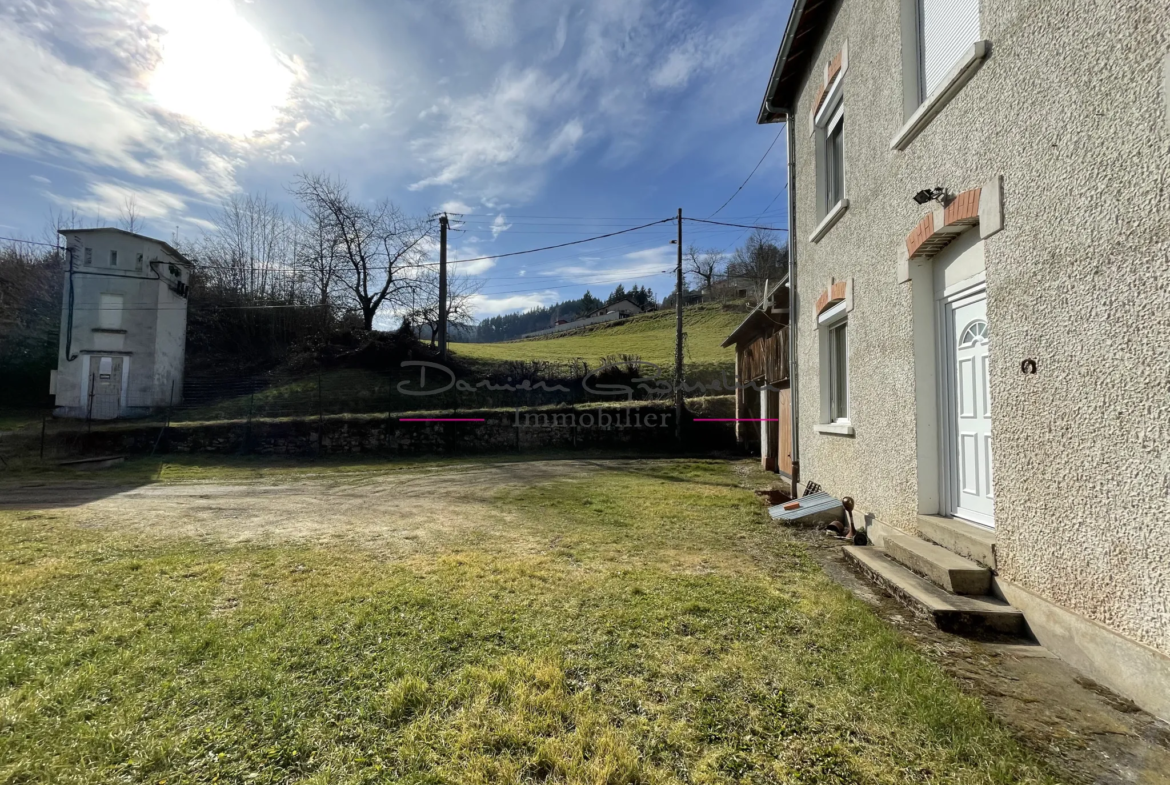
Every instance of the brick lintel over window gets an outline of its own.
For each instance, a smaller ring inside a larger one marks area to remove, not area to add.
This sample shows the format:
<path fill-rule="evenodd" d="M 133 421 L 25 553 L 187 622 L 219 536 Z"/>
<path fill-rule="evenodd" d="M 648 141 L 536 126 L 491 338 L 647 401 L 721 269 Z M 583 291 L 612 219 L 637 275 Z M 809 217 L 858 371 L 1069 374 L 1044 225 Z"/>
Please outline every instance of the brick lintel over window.
<path fill-rule="evenodd" d="M 847 302 L 846 311 L 853 311 L 853 278 L 843 280 L 831 279 L 816 301 L 815 312 L 818 316 L 829 307 L 843 300 Z"/>
<path fill-rule="evenodd" d="M 836 79 L 848 69 L 848 40 L 843 42 L 841 50 L 837 52 L 825 66 L 823 72 L 823 80 L 817 91 L 809 114 L 810 118 L 810 133 L 814 127 L 814 118 L 824 102 L 830 88 Z"/>

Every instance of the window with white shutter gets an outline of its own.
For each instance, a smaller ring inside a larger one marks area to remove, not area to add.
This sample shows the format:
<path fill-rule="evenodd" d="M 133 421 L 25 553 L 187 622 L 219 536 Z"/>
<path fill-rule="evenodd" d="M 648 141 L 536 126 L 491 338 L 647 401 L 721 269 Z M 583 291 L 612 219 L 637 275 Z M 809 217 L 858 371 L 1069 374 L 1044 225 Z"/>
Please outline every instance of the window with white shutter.
<path fill-rule="evenodd" d="M 936 91 L 952 67 L 980 37 L 979 0 L 919 0 L 921 83 L 922 92 L 921 99 L 925 100 Z"/>
<path fill-rule="evenodd" d="M 103 329 L 118 329 L 122 328 L 123 304 L 123 295 L 102 293 L 100 295 L 98 321 L 99 327 Z"/>

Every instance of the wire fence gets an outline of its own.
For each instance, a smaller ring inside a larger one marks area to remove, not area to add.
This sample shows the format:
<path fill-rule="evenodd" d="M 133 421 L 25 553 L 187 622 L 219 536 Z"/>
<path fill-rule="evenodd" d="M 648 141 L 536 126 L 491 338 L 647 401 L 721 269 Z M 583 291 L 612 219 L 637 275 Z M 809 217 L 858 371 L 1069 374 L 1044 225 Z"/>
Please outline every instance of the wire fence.
<path fill-rule="evenodd" d="M 0 409 L 0 464 L 16 460 L 60 461 L 103 451 L 136 452 L 166 450 L 168 429 L 235 431 L 228 441 L 246 453 L 254 429 L 280 427 L 303 434 L 304 450 L 319 452 L 324 432 L 348 422 L 392 422 L 412 413 L 457 418 L 461 413 L 495 411 L 503 419 L 509 412 L 596 404 L 665 405 L 673 399 L 669 379 L 644 376 L 636 358 L 615 359 L 599 368 L 579 361 L 557 362 L 532 361 L 503 363 L 485 377 L 474 377 L 425 362 L 391 370 L 328 369 L 302 374 L 208 375 L 189 377 L 181 383 L 134 380 L 115 363 L 97 364 L 71 389 L 59 380 L 54 408 L 30 411 L 7 424 Z"/>

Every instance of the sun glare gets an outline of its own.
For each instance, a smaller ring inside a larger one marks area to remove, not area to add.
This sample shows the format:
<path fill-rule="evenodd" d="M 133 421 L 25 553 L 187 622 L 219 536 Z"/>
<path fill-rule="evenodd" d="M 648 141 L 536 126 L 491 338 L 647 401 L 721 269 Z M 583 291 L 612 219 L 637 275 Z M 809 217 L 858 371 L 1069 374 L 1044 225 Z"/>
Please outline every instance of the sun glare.
<path fill-rule="evenodd" d="M 167 110 L 186 116 L 214 132 L 242 137 L 274 126 L 296 78 L 293 72 L 280 62 L 261 34 L 236 12 L 232 0 L 151 0 L 150 19 L 165 31 L 161 37 L 162 59 L 149 79 L 149 90 L 156 102 Z"/>

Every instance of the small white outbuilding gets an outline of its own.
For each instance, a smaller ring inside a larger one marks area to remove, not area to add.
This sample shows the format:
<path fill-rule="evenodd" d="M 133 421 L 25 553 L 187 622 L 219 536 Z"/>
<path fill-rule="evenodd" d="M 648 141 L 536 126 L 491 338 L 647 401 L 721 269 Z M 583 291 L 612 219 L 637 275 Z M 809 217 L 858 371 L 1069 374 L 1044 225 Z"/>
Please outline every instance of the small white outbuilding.
<path fill-rule="evenodd" d="M 168 243 L 116 228 L 61 230 L 66 242 L 66 254 L 58 363 L 50 381 L 50 393 L 54 395 L 56 416 L 101 419 L 144 415 L 180 401 L 183 383 L 190 262 Z"/>

